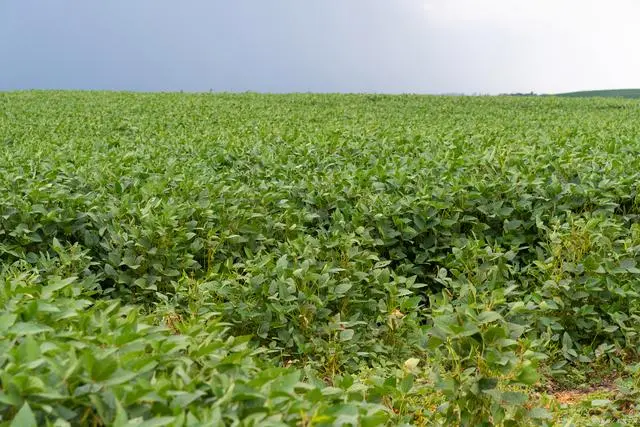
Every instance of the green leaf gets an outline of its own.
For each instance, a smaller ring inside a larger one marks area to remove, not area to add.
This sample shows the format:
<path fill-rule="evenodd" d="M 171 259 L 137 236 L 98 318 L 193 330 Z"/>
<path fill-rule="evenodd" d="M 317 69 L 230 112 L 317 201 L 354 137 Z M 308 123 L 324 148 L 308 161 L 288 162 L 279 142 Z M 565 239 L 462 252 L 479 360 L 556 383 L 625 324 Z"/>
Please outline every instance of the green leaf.
<path fill-rule="evenodd" d="M 106 386 L 111 386 L 125 383 L 130 381 L 139 375 L 135 372 L 132 372 L 120 369 L 119 369 L 107 378 L 103 383 Z"/>
<path fill-rule="evenodd" d="M 529 397 L 525 393 L 508 391 L 507 392 L 503 392 L 501 396 L 501 400 L 507 404 L 517 406 L 522 405 L 528 401 Z"/>
<path fill-rule="evenodd" d="M 360 422 L 360 427 L 377 427 L 381 426 L 386 425 L 389 419 L 389 415 L 382 411 L 376 411 L 375 413 L 364 416 L 361 417 Z"/>
<path fill-rule="evenodd" d="M 20 405 L 23 401 L 21 397 L 17 394 L 15 393 L 7 394 L 1 391 L 0 392 L 0 403 L 4 403 L 4 404 L 12 406 L 16 406 Z"/>
<path fill-rule="evenodd" d="M 410 392 L 413 387 L 414 383 L 414 376 L 410 374 L 408 374 L 400 381 L 398 385 L 398 389 L 404 394 L 406 394 Z"/>
<path fill-rule="evenodd" d="M 496 321 L 502 319 L 502 317 L 499 313 L 492 311 L 486 311 L 479 314 L 477 320 L 480 325 Z"/>
<path fill-rule="evenodd" d="M 532 408 L 529 412 L 529 417 L 533 419 L 540 420 L 545 420 L 543 419 L 549 420 L 554 419 L 552 415 L 547 409 L 539 407 L 534 407 L 536 408 Z"/>
<path fill-rule="evenodd" d="M 166 426 L 171 424 L 175 421 L 175 417 L 156 417 L 156 418 L 145 420 L 144 422 L 137 424 L 140 427 L 161 427 Z"/>
<path fill-rule="evenodd" d="M 41 299 L 47 299 L 51 298 L 56 291 L 63 289 L 71 284 L 77 280 L 77 277 L 73 276 L 65 279 L 61 279 L 57 278 L 53 280 L 46 286 L 42 288 L 41 295 Z"/>
<path fill-rule="evenodd" d="M 515 382 L 520 383 L 526 385 L 532 385 L 536 383 L 538 379 L 538 375 L 534 367 L 530 365 L 524 365 L 519 371 L 516 377 Z"/>
<path fill-rule="evenodd" d="M 517 229 L 522 225 L 522 221 L 518 220 L 509 220 L 504 222 L 504 230 L 507 231 L 512 231 Z"/>
<path fill-rule="evenodd" d="M 300 374 L 297 370 L 290 373 L 279 377 L 273 382 L 271 387 L 272 391 L 284 392 L 289 394 L 294 392 L 294 387 L 299 384 L 300 378 Z"/>
<path fill-rule="evenodd" d="M 189 392 L 180 391 L 172 393 L 174 398 L 171 403 L 171 407 L 175 408 L 179 408 L 183 409 L 188 407 L 192 403 L 202 397 L 206 393 L 202 391 L 199 391 L 191 393 Z"/>
<path fill-rule="evenodd" d="M 594 407 L 600 407 L 609 406 L 611 403 L 611 401 L 607 399 L 596 399 L 591 401 L 591 406 Z"/>
<path fill-rule="evenodd" d="M 631 258 L 621 259 L 619 264 L 620 268 L 627 270 L 636 268 L 636 263 L 635 259 Z"/>
<path fill-rule="evenodd" d="M 37 324 L 28 322 L 18 322 L 9 329 L 9 333 L 19 336 L 23 336 L 37 334 L 45 332 L 51 332 L 54 330 L 47 326 Z"/>
<path fill-rule="evenodd" d="M 14 324 L 17 319 L 17 315 L 13 313 L 5 313 L 1 315 L 0 316 L 0 332 L 3 332 L 10 328 Z"/>
<path fill-rule="evenodd" d="M 112 278 L 114 278 L 118 276 L 118 274 L 114 268 L 109 264 L 105 264 L 104 267 L 104 271 L 106 275 Z"/>
<path fill-rule="evenodd" d="M 37 427 L 37 421 L 27 401 L 24 404 L 15 416 L 11 422 L 10 427 Z"/>
<path fill-rule="evenodd" d="M 64 251 L 64 247 L 62 245 L 56 237 L 53 237 L 52 242 L 52 246 L 55 251 L 60 252 Z M 46 211 L 44 207 L 42 207 L 43 213 L 47 214 L 46 213 Z"/>
<path fill-rule="evenodd" d="M 390 260 L 385 260 L 376 262 L 373 268 L 376 269 L 380 269 L 388 266 L 392 263 L 391 262 Z"/>
<path fill-rule="evenodd" d="M 486 378 L 481 378 L 478 382 L 478 386 L 480 390 L 480 391 L 484 391 L 491 390 L 496 388 L 498 384 L 498 379 L 496 378 L 490 378 L 484 377 Z"/>
<path fill-rule="evenodd" d="M 339 336 L 340 337 L 340 341 L 348 341 L 352 339 L 354 335 L 354 330 L 352 329 L 343 329 L 345 330 L 341 330 Z"/>
<path fill-rule="evenodd" d="M 288 262 L 287 255 L 285 254 L 279 258 L 276 264 L 276 269 L 279 270 L 283 270 L 287 268 L 288 266 Z"/>
<path fill-rule="evenodd" d="M 116 371 L 118 367 L 117 361 L 113 357 L 109 357 L 102 360 L 97 360 L 93 365 L 91 371 L 91 378 L 96 382 L 106 381 L 107 380 L 112 379 L 112 376 Z"/>
<path fill-rule="evenodd" d="M 337 295 L 344 295 L 347 291 L 351 289 L 353 285 L 349 283 L 341 283 L 335 287 L 334 292 Z"/>
<path fill-rule="evenodd" d="M 566 332 L 564 332 L 562 339 L 562 347 L 564 351 L 567 351 L 571 349 L 573 345 L 572 339 L 571 339 L 570 335 Z"/>
<path fill-rule="evenodd" d="M 126 411 L 120 401 L 116 398 L 115 399 L 114 398 L 115 402 L 116 411 L 115 418 L 113 422 L 113 426 L 116 427 L 124 427 L 127 425 L 128 421 L 128 417 Z"/>

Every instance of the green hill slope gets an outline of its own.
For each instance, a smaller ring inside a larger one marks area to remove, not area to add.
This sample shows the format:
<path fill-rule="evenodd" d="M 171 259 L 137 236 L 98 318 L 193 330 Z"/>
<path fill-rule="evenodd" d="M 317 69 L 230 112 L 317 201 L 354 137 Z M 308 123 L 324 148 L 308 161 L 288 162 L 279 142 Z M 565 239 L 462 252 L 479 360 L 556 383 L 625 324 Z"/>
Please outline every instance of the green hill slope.
<path fill-rule="evenodd" d="M 640 89 L 616 89 L 612 90 L 599 90 L 585 91 L 571 92 L 558 94 L 555 96 L 568 97 L 607 97 L 628 98 L 633 99 L 640 98 Z"/>

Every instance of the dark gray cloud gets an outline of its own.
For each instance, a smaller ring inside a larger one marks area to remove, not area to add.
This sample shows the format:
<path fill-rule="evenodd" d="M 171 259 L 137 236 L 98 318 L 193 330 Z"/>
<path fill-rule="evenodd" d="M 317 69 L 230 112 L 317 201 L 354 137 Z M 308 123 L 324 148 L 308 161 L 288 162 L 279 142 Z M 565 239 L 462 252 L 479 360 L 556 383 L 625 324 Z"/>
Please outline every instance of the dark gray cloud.
<path fill-rule="evenodd" d="M 633 85 L 640 66 L 631 51 L 625 52 L 625 73 L 598 65 L 598 57 L 584 59 L 596 49 L 608 61 L 618 58 L 601 39 L 593 39 L 593 21 L 576 9 L 556 7 L 559 1 L 523 1 L 515 8 L 506 0 L 476 2 L 469 0 L 327 0 L 319 2 L 292 0 L 184 0 L 112 0 L 103 2 L 80 0 L 7 0 L 0 2 L 0 90 L 40 88 L 160 91 L 246 91 L 284 92 L 303 91 L 332 92 L 414 92 L 418 93 L 540 91 Z M 631 1 L 607 0 L 625 16 L 638 9 Z M 576 15 L 559 26 L 554 24 L 565 12 Z M 566 5 L 585 5 L 577 0 L 566 0 Z"/>

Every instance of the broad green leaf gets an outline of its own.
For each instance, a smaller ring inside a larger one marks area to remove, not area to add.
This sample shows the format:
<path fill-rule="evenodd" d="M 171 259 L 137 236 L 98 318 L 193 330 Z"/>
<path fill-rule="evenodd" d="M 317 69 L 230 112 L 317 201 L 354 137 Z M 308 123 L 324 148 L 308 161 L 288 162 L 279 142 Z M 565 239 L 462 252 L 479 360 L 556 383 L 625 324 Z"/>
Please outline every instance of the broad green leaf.
<path fill-rule="evenodd" d="M 51 332 L 54 330 L 47 326 L 37 324 L 28 322 L 19 322 L 14 324 L 10 329 L 9 327 L 9 333 L 19 336 L 24 336 L 42 333 L 47 332 Z"/>
<path fill-rule="evenodd" d="M 339 332 L 341 333 L 339 334 L 341 342 L 342 341 L 348 341 L 352 339 L 354 335 L 354 330 L 352 329 L 345 329 Z"/>
<path fill-rule="evenodd" d="M 532 408 L 529 412 L 529 416 L 533 419 L 540 420 L 549 420 L 553 419 L 553 416 L 547 409 L 539 407 L 534 407 L 536 408 Z"/>
<path fill-rule="evenodd" d="M 11 422 L 10 427 L 38 427 L 37 421 L 27 401 L 21 408 L 17 413 Z"/>
<path fill-rule="evenodd" d="M 155 418 L 146 420 L 139 424 L 137 425 L 140 427 L 160 427 L 169 425 L 173 423 L 175 419 L 175 417 L 159 417 Z"/>
<path fill-rule="evenodd" d="M 57 279 L 53 280 L 46 286 L 42 288 L 41 298 L 45 299 L 49 299 L 55 292 L 65 288 L 76 281 L 78 279 L 75 277 L 70 277 L 65 279 Z"/>
<path fill-rule="evenodd" d="M 529 397 L 525 393 L 517 392 L 507 391 L 502 393 L 501 397 L 502 401 L 510 405 L 522 405 L 528 401 Z"/>
<path fill-rule="evenodd" d="M 338 285 L 337 285 L 334 290 L 335 294 L 338 295 L 342 295 L 346 294 L 349 289 L 351 289 L 353 285 L 349 283 L 343 283 Z"/>
<path fill-rule="evenodd" d="M 526 366 L 521 367 L 518 373 L 517 373 L 515 381 L 522 384 L 528 385 L 532 385 L 536 383 L 538 379 L 538 375 L 534 367 L 528 365 L 524 365 Z"/>
<path fill-rule="evenodd" d="M 607 399 L 596 399 L 591 401 L 591 406 L 594 407 L 602 407 L 607 406 L 611 404 L 611 401 Z"/>
<path fill-rule="evenodd" d="M 398 385 L 398 389 L 403 393 L 406 394 L 410 392 L 413 387 L 414 383 L 414 377 L 412 374 L 408 374 L 400 381 Z"/>
<path fill-rule="evenodd" d="M 496 321 L 502 319 L 502 317 L 499 313 L 492 311 L 485 311 L 487 312 L 483 312 L 478 315 L 478 323 L 480 324 L 484 324 Z"/>

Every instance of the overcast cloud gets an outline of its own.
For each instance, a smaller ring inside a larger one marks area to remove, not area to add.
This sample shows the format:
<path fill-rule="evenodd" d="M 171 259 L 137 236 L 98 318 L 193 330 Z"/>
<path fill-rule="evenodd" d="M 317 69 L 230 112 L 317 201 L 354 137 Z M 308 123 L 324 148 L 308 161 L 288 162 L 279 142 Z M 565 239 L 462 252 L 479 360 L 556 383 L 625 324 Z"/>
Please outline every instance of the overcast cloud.
<path fill-rule="evenodd" d="M 535 92 L 544 93 L 587 89 L 640 87 L 640 56 L 636 51 L 640 36 L 640 2 L 633 0 L 339 0 L 308 1 L 294 0 L 118 0 L 100 1 L 72 0 L 1 0 L 0 5 L 0 90 L 27 89 L 92 89 L 162 91 L 354 92 L 469 93 Z"/>

